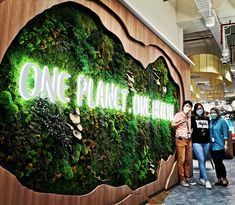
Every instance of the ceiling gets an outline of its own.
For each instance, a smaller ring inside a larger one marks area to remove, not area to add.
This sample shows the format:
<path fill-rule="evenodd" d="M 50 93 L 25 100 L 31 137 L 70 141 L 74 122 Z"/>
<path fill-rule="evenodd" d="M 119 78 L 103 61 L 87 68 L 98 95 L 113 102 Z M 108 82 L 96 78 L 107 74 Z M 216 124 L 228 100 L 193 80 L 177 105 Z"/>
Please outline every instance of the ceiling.
<path fill-rule="evenodd" d="M 198 73 L 196 76 L 193 72 L 191 75 L 191 81 L 194 85 L 192 91 L 192 99 L 195 101 L 206 101 L 225 100 L 229 103 L 232 103 L 235 98 L 235 0 L 176 0 L 176 7 L 178 18 L 177 25 L 183 28 L 184 36 L 184 53 L 190 57 L 199 54 L 209 54 L 217 56 L 217 57 L 221 63 L 221 68 L 226 70 L 228 69 L 231 76 L 231 82 L 228 83 L 225 77 L 225 72 L 223 72 L 220 84 L 215 86 L 211 86 L 210 81 L 211 72 L 207 75 Z M 205 20 L 208 15 L 210 2 L 211 4 L 211 13 L 216 19 L 214 27 L 209 28 L 205 26 Z M 225 44 L 221 43 L 222 39 L 223 30 L 225 30 L 225 38 L 223 42 L 227 42 Z M 224 53 L 224 49 L 228 49 L 230 55 L 229 57 Z M 225 54 L 227 59 L 227 60 L 223 62 Z"/>

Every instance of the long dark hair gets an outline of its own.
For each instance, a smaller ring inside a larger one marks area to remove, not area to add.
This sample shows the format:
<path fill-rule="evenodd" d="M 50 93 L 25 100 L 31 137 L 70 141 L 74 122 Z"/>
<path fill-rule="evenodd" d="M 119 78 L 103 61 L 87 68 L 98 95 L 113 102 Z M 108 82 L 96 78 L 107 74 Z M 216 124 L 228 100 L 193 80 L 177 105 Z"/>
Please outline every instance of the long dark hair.
<path fill-rule="evenodd" d="M 203 112 L 201 116 L 205 118 L 206 118 L 205 111 L 203 105 L 200 103 L 196 103 L 194 106 L 193 112 L 193 116 L 198 117 L 198 113 L 197 115 L 196 110 L 197 110 L 199 106 L 201 106 L 203 110 Z"/>

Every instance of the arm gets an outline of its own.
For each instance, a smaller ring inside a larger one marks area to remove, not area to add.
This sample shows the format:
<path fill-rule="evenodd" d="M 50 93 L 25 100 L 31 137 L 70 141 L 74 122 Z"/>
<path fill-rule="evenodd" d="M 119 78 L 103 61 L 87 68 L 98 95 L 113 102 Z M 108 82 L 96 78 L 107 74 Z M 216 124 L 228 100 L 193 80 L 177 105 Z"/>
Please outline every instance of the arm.
<path fill-rule="evenodd" d="M 224 140 L 227 140 L 229 137 L 229 129 L 227 124 L 225 120 L 223 120 L 221 124 L 222 132 Z"/>
<path fill-rule="evenodd" d="M 224 146 L 225 151 L 229 150 L 228 149 L 228 140 L 226 138 Z"/>
<path fill-rule="evenodd" d="M 229 129 L 227 124 L 226 121 L 223 121 L 222 124 L 222 128 L 224 140 L 224 148 L 226 152 L 228 148 L 228 143 L 229 133 Z"/>
<path fill-rule="evenodd" d="M 185 119 L 183 118 L 182 117 L 179 113 L 177 113 L 171 123 L 171 126 L 174 128 L 178 127 L 180 124 L 185 122 Z"/>

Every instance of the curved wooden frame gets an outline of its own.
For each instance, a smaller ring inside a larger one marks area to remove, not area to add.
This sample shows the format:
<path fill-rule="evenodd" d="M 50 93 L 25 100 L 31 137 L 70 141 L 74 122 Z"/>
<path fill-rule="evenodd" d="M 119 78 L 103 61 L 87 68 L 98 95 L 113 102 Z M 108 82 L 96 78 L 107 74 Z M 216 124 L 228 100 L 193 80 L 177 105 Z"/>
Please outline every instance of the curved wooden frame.
<path fill-rule="evenodd" d="M 170 183 L 168 177 L 171 176 L 173 171 L 177 176 L 177 170 L 172 170 L 175 160 L 175 154 L 168 157 L 167 161 L 161 160 L 158 175 L 158 180 L 154 181 L 135 190 L 130 189 L 129 187 L 125 185 L 117 187 L 115 187 L 103 184 L 98 186 L 91 192 L 87 194 L 78 196 L 53 194 L 47 193 L 41 193 L 30 190 L 22 186 L 13 174 L 8 171 L 0 166 L 0 205 L 41 205 L 75 205 L 79 204 L 86 205 L 108 205 L 112 204 L 121 205 L 134 205 L 140 204 L 148 200 L 148 197 L 164 189 L 168 183 L 172 184 L 176 184 L 178 181 L 178 177 L 170 177 Z"/>

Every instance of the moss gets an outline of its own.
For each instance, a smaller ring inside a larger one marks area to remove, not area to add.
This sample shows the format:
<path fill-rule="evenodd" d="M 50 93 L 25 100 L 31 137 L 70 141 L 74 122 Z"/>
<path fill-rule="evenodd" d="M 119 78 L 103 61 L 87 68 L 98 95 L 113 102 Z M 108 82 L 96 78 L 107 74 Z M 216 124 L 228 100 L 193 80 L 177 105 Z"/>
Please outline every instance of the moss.
<path fill-rule="evenodd" d="M 169 153 L 173 154 L 173 148 L 174 140 L 174 136 L 172 136 L 170 130 L 171 132 L 170 127 L 170 122 L 168 121 L 163 120 L 160 122 L 161 130 L 161 141 L 163 145 L 162 147 L 163 149 L 162 148 L 162 153 L 161 157 L 166 160 L 168 157 Z"/>
<path fill-rule="evenodd" d="M 12 97 L 10 92 L 6 91 L 1 91 L 0 94 L 0 105 L 7 108 L 12 102 Z"/>
<path fill-rule="evenodd" d="M 74 145 L 73 151 L 74 149 L 73 153 L 74 152 L 72 156 L 74 162 L 77 163 L 79 161 L 81 154 L 82 149 L 82 145 L 81 144 L 78 144 Z"/>
<path fill-rule="evenodd" d="M 10 92 L 6 91 L 1 91 L 0 94 L 0 104 L 2 108 L 3 113 L 3 117 L 2 117 L 4 122 L 9 123 L 13 122 L 17 115 L 19 111 L 18 106 L 12 101 L 12 97 Z"/>
<path fill-rule="evenodd" d="M 73 177 L 73 173 L 72 168 L 66 160 L 61 160 L 60 165 L 61 163 L 61 167 L 60 170 L 62 174 L 66 181 L 67 180 L 71 180 Z"/>

